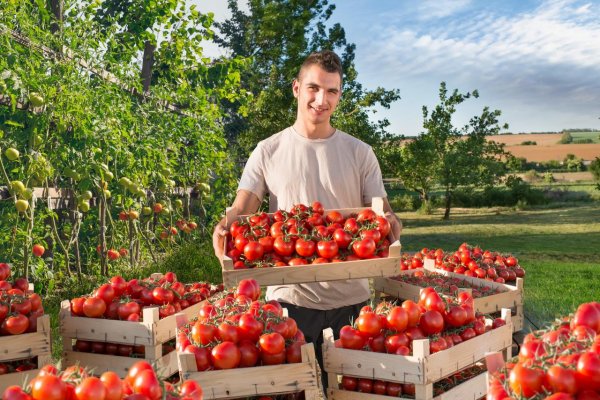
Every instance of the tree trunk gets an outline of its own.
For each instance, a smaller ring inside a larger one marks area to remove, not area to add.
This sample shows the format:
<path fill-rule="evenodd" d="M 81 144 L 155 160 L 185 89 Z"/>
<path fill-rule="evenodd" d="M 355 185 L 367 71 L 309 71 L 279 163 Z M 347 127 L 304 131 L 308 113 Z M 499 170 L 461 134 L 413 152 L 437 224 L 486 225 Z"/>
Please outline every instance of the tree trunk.
<path fill-rule="evenodd" d="M 51 13 L 53 14 L 54 18 L 53 22 L 52 22 L 50 27 L 51 33 L 56 34 L 54 33 L 60 32 L 62 26 L 63 20 L 63 0 L 50 0 Z"/>
<path fill-rule="evenodd" d="M 141 75 L 143 85 L 143 89 L 144 93 L 148 93 L 150 89 L 152 73 L 153 60 L 153 56 L 155 49 L 155 47 L 150 41 L 146 40 L 144 49 L 142 70 Z"/>
<path fill-rule="evenodd" d="M 452 199 L 452 191 L 448 188 L 446 188 L 445 201 L 445 211 L 443 219 L 445 220 L 449 220 L 450 216 L 451 203 Z"/>

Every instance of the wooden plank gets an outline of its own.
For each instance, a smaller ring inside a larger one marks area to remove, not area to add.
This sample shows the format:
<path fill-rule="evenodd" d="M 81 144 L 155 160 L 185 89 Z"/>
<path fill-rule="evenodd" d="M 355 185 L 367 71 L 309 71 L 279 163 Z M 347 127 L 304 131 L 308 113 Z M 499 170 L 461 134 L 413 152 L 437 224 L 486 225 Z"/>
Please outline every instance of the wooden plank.
<path fill-rule="evenodd" d="M 29 358 L 37 356 L 45 356 L 50 355 L 51 351 L 50 324 L 50 319 L 48 315 L 44 315 L 38 318 L 37 325 L 37 331 L 32 333 L 27 333 L 19 335 L 0 336 L 0 361 L 4 362 Z"/>
<path fill-rule="evenodd" d="M 69 338 L 135 345 L 156 346 L 174 338 L 176 334 L 176 323 L 174 315 L 159 320 L 158 307 L 147 307 L 143 309 L 143 322 L 124 321 L 71 316 L 69 300 L 61 302 L 60 321 L 60 330 L 63 338 Z M 184 315 L 193 316 L 197 315 L 202 306 L 203 302 L 199 302 L 181 311 Z"/>
<path fill-rule="evenodd" d="M 229 270 L 223 269 L 223 281 L 225 285 L 230 287 L 235 286 L 243 279 L 254 279 L 262 286 L 314 282 L 319 282 L 352 279 L 391 276 L 396 275 L 400 270 L 400 256 L 391 256 L 383 259 L 372 259 L 333 263 L 307 265 L 292 267 L 277 267 Z M 394 251 L 400 252 L 400 244 L 397 240 L 390 248 L 390 255 Z"/>
<path fill-rule="evenodd" d="M 487 373 L 484 372 L 466 381 L 435 397 L 430 396 L 415 396 L 415 400 L 476 400 L 485 397 L 486 391 Z M 384 395 L 378 395 L 371 393 L 365 393 L 350 391 L 334 388 L 328 388 L 328 399 L 333 400 L 388 400 L 392 397 Z"/>
<path fill-rule="evenodd" d="M 298 363 L 223 370 L 197 371 L 193 354 L 179 353 L 178 357 L 181 379 L 193 379 L 202 386 L 205 399 L 224 399 L 248 396 L 271 395 L 303 391 L 307 392 L 308 397 L 314 398 L 319 386 L 316 367 L 316 360 L 312 343 L 302 346 L 302 362 Z"/>
<path fill-rule="evenodd" d="M 107 371 L 113 371 L 123 378 L 127 375 L 129 368 L 135 363 L 144 359 L 141 358 L 128 357 L 100 354 L 71 351 L 63 351 L 63 366 L 80 365 L 90 369 L 94 375 L 98 376 Z M 176 351 L 172 351 L 154 361 L 146 360 L 152 364 L 160 378 L 166 378 L 178 372 L 177 357 Z"/>
<path fill-rule="evenodd" d="M 38 369 L 32 370 L 12 373 L 8 374 L 0 375 L 0 393 L 3 393 L 6 388 L 13 385 L 17 385 L 22 387 L 26 387 L 31 380 L 36 377 L 40 370 Z"/>

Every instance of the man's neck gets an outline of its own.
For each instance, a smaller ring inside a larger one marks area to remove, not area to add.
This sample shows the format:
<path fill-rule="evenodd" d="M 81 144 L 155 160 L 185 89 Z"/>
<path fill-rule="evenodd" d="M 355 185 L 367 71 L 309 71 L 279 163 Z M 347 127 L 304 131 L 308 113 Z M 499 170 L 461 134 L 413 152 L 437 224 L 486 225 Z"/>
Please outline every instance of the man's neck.
<path fill-rule="evenodd" d="M 332 127 L 329 123 L 316 125 L 312 124 L 304 124 L 298 121 L 296 121 L 292 126 L 296 133 L 300 135 L 309 139 L 325 139 L 329 137 L 335 133 L 336 129 Z"/>

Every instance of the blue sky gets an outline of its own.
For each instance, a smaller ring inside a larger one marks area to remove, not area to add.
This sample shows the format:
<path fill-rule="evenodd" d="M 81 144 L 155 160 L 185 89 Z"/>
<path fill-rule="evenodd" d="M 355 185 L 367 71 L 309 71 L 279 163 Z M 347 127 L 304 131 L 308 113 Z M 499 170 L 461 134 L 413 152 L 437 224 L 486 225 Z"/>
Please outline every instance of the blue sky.
<path fill-rule="evenodd" d="M 356 64 L 359 81 L 367 88 L 383 87 L 400 89 L 402 99 L 395 103 L 390 110 L 379 109 L 374 118 L 387 117 L 391 123 L 389 131 L 412 136 L 422 131 L 422 105 L 433 106 L 437 103 L 439 83 L 444 80 L 450 90 L 456 88 L 463 92 L 478 89 L 481 97 L 468 100 L 456 111 L 455 125 L 463 125 L 473 116 L 479 114 L 485 105 L 502 111 L 501 122 L 508 122 L 510 132 L 557 131 L 566 128 L 600 128 L 600 1 L 556 0 L 546 1 L 486 0 L 333 0 L 336 7 L 330 22 L 339 22 L 345 30 L 348 41 L 356 44 Z M 189 0 L 198 4 L 201 11 L 213 11 L 218 21 L 228 16 L 225 0 Z M 222 52 L 211 46 L 206 46 L 207 53 L 217 54 Z"/>

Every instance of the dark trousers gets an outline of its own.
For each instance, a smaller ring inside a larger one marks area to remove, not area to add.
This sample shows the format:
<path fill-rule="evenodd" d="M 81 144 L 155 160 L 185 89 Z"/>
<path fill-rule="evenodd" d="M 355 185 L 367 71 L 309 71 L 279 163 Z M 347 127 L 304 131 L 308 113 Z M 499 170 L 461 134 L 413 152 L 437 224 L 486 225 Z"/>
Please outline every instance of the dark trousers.
<path fill-rule="evenodd" d="M 319 310 L 297 306 L 290 303 L 280 302 L 281 306 L 287 309 L 289 317 L 293 318 L 296 322 L 299 329 L 303 332 L 307 342 L 314 343 L 316 356 L 318 362 L 322 372 L 321 378 L 325 395 L 328 386 L 327 375 L 324 370 L 323 365 L 322 345 L 323 343 L 323 330 L 327 328 L 332 328 L 335 340 L 339 338 L 339 332 L 342 327 L 349 324 L 358 317 L 360 310 L 367 303 L 366 301 L 361 303 L 329 310 Z"/>

